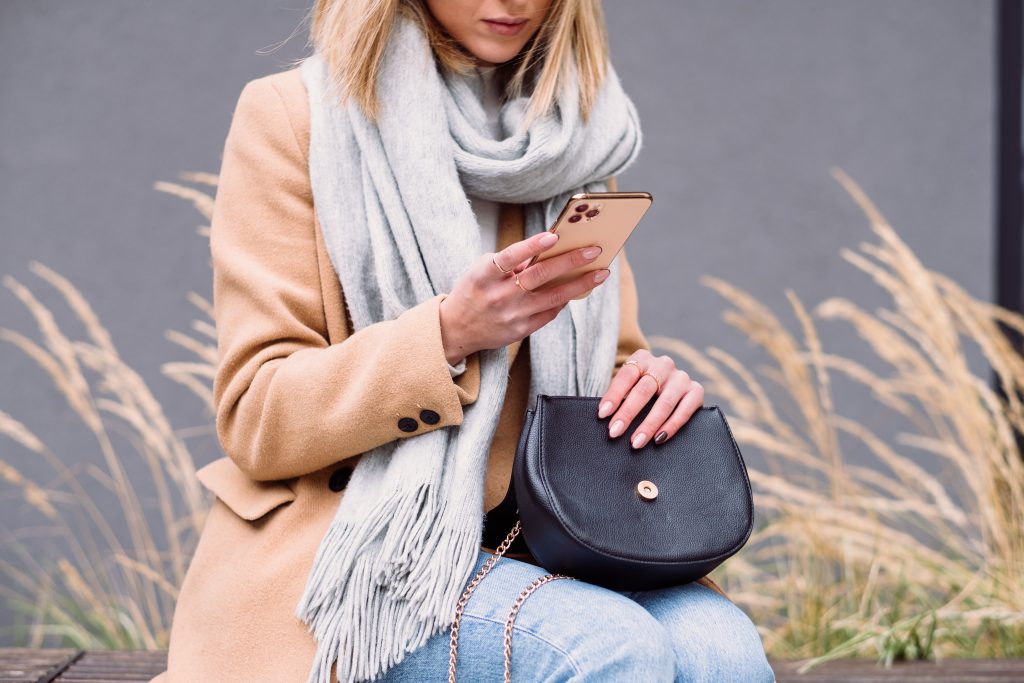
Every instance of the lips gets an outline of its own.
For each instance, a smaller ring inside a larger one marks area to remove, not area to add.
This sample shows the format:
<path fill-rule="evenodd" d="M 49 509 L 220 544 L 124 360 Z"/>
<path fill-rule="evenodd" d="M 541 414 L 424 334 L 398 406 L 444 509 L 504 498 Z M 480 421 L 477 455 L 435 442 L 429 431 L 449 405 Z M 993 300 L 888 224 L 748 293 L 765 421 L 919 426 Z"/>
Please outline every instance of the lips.
<path fill-rule="evenodd" d="M 526 19 L 516 20 L 489 20 L 485 19 L 484 22 L 492 32 L 502 35 L 514 35 L 521 31 L 526 23 Z"/>

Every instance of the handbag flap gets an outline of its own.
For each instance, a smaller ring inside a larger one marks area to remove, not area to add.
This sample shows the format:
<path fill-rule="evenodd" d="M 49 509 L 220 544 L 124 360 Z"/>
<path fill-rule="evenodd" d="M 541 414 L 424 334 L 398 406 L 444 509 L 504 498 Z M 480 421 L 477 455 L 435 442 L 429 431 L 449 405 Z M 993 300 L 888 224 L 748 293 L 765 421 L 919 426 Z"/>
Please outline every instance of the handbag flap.
<path fill-rule="evenodd" d="M 747 473 L 738 447 L 723 414 L 717 406 L 700 406 L 676 434 L 660 445 L 650 441 L 641 449 L 633 449 L 629 441 L 656 401 L 654 396 L 618 438 L 608 437 L 607 421 L 595 417 L 600 397 L 541 395 L 537 397 L 524 472 L 547 508 L 579 542 L 602 554 L 649 562 L 686 562 L 730 555 L 745 543 L 753 527 L 753 501 Z M 644 480 L 657 486 L 656 498 L 646 500 L 637 488 Z"/>

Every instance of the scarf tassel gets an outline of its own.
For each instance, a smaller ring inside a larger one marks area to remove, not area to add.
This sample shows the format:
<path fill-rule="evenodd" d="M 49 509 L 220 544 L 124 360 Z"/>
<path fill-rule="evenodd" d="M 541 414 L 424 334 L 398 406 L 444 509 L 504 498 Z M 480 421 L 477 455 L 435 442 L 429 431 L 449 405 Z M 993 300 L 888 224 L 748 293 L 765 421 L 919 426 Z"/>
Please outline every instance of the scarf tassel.
<path fill-rule="evenodd" d="M 438 500 L 431 487 L 421 485 L 412 496 L 389 495 L 369 519 L 387 521 L 365 529 L 347 525 L 332 525 L 325 534 L 304 593 L 295 612 L 321 645 L 306 683 L 332 683 L 332 668 L 337 661 L 337 679 L 343 683 L 371 680 L 400 662 L 407 654 L 426 643 L 430 636 L 449 624 L 454 614 L 439 620 L 436 615 L 447 613 L 462 593 L 464 580 L 476 562 L 482 514 L 478 524 L 448 523 L 452 516 L 461 517 L 463 510 L 454 511 L 443 503 L 436 511 L 424 510 L 426 503 Z M 426 534 L 411 533 L 411 528 L 423 524 L 425 518 L 431 525 Z M 393 628 L 380 628 L 385 623 Z"/>

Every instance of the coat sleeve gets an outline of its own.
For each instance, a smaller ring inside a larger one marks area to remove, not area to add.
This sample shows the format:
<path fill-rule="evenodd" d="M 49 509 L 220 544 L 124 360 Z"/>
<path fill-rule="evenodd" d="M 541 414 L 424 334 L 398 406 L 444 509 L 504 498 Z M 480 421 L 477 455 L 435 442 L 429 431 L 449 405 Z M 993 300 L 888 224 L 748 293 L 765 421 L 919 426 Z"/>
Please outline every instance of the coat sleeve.
<path fill-rule="evenodd" d="M 331 344 L 319 276 L 313 204 L 307 163 L 278 88 L 262 77 L 246 83 L 238 99 L 225 143 L 211 226 L 210 244 L 213 270 L 213 301 L 219 355 L 213 386 L 218 438 L 226 454 L 253 480 L 276 480 L 307 474 L 387 442 L 463 423 L 463 405 L 475 402 L 479 386 L 479 360 L 476 353 L 467 358 L 467 371 L 453 379 L 443 350 L 438 306 L 447 294 L 441 293 L 414 306 L 392 320 L 375 323 Z"/>
<path fill-rule="evenodd" d="M 650 345 L 639 324 L 639 311 L 638 296 L 633 271 L 626 257 L 626 251 L 624 246 L 617 255 L 620 265 L 620 331 L 613 377 L 634 351 L 641 348 L 650 350 Z M 617 181 L 614 176 L 609 179 L 608 184 L 609 191 L 617 191 Z"/>

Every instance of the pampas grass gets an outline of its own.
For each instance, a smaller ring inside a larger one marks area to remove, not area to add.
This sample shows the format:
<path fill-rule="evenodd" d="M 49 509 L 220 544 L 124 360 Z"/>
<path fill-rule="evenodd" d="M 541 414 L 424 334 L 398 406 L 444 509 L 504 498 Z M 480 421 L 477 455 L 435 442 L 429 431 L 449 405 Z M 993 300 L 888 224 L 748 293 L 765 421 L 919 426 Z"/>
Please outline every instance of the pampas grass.
<path fill-rule="evenodd" d="M 839 170 L 834 175 L 866 212 L 879 242 L 841 253 L 892 298 L 892 308 L 869 312 L 846 298 L 829 298 L 809 311 L 793 292 L 786 293 L 799 327 L 794 334 L 752 296 L 720 279 L 705 276 L 701 281 L 729 302 L 724 319 L 767 354 L 773 364 L 753 371 L 718 346 L 699 351 L 679 339 L 649 335 L 652 346 L 677 355 L 726 410 L 735 436 L 747 453 L 762 453 L 765 467 L 749 467 L 760 523 L 746 548 L 714 574 L 757 623 L 773 657 L 807 659 L 806 666 L 833 657 L 873 654 L 885 660 L 939 656 L 1022 656 L 1024 650 L 1024 472 L 1019 443 L 1024 430 L 1024 361 L 1004 333 L 1005 327 L 1024 333 L 1023 317 L 970 297 L 955 282 L 924 267 L 855 184 Z M 54 271 L 34 261 L 29 269 L 57 291 L 86 331 L 86 339 L 72 340 L 28 287 L 8 275 L 3 282 L 35 318 L 40 342 L 1 327 L 0 336 L 41 367 L 94 437 L 100 467 L 73 453 L 65 461 L 15 417 L 0 409 L 0 434 L 9 443 L 0 462 L 0 479 L 43 519 L 45 527 L 5 531 L 2 593 L 29 621 L 14 634 L 20 645 L 92 648 L 165 649 L 176 596 L 211 499 L 197 482 L 191 453 L 138 373 L 127 366 L 82 294 Z M 197 396 L 213 420 L 212 383 L 217 353 L 212 306 L 203 296 L 187 295 L 200 314 L 188 334 L 169 330 L 166 338 L 190 355 L 190 360 L 165 363 L 161 372 Z M 837 376 L 864 386 L 878 403 L 905 421 L 906 429 L 892 442 L 844 415 L 832 385 Z M 824 349 L 815 320 L 848 325 L 885 369 L 880 372 Z M 215 176 L 193 172 L 180 177 L 186 184 L 158 182 L 155 188 L 188 201 L 206 221 L 197 234 L 208 237 Z M 969 370 L 965 353 L 968 342 L 978 347 L 1001 382 L 1002 395 Z M 117 519 L 106 519 L 83 482 L 88 476 L 119 504 Z M 24 477 L 20 463 L 41 457 L 58 476 L 46 486 Z M 853 442 L 856 453 L 874 458 L 874 467 L 853 464 L 840 445 Z M 144 461 L 148 479 L 129 480 L 125 462 Z M 148 520 L 138 496 L 144 490 L 159 512 Z M 133 450 L 118 451 L 111 430 L 127 435 Z"/>
<path fill-rule="evenodd" d="M 651 346 L 679 355 L 687 368 L 726 409 L 738 443 L 764 456 L 765 468 L 749 468 L 761 524 L 745 549 L 714 575 L 759 624 L 768 650 L 778 658 L 808 658 L 807 667 L 828 658 L 875 653 L 883 660 L 937 656 L 1024 656 L 1024 462 L 1020 448 L 1024 430 L 1024 360 L 1005 333 L 1006 327 L 1024 335 L 1024 317 L 971 297 L 951 279 L 925 268 L 861 190 L 846 174 L 836 168 L 832 173 L 864 211 L 879 242 L 841 251 L 843 257 L 870 277 L 892 299 L 892 308 L 868 312 L 847 298 L 828 298 L 810 312 L 792 291 L 785 292 L 799 328 L 792 334 L 768 309 L 743 290 L 712 276 L 700 280 L 731 304 L 722 317 L 773 361 L 755 374 L 719 346 L 700 351 L 675 338 L 651 336 Z M 864 425 L 844 416 L 833 393 L 833 378 L 841 376 L 863 386 L 878 403 L 902 420 L 906 428 L 890 443 Z M 881 373 L 824 349 L 814 319 L 847 324 L 884 369 Z M 970 343 L 978 347 L 999 379 L 1002 395 L 969 369 L 966 352 Z M 855 464 L 839 446 L 843 440 L 875 463 L 871 468 Z"/>
<path fill-rule="evenodd" d="M 98 459 L 70 452 L 64 459 L 14 416 L 0 409 L 0 434 L 20 451 L 7 447 L 0 461 L 0 476 L 47 524 L 14 531 L 3 526 L 4 557 L 0 559 L 0 595 L 29 621 L 27 626 L 6 628 L 15 642 L 28 647 L 71 646 L 80 648 L 165 649 L 175 600 L 212 497 L 194 477 L 196 466 L 180 432 L 174 430 L 142 377 L 124 362 L 109 335 L 84 297 L 67 279 L 35 260 L 28 269 L 56 291 L 85 330 L 85 339 L 72 339 L 58 323 L 57 318 L 26 285 L 8 275 L 3 284 L 26 307 L 36 324 L 39 342 L 9 328 L 0 328 L 0 339 L 14 346 L 41 368 L 94 439 L 88 448 Z M 187 296 L 203 316 L 193 322 L 193 335 L 169 330 L 166 337 L 197 359 L 164 364 L 163 374 L 198 395 L 213 417 L 212 381 L 216 358 L 216 336 L 210 302 L 193 292 Z M 156 188 L 190 200 L 208 222 L 212 214 L 213 196 L 188 186 L 161 182 Z M 55 484 L 45 486 L 25 478 L 16 461 L 41 458 L 53 472 Z M 129 479 L 125 463 L 142 459 L 148 478 Z M 99 498 L 115 498 L 118 511 L 112 520 L 101 513 Z M 217 178 L 208 174 L 182 174 L 182 180 L 214 186 Z M 128 453 L 117 450 L 115 432 L 134 446 Z M 143 510 L 156 507 L 156 519 L 149 519 Z M 209 226 L 200 226 L 199 234 L 208 238 Z"/>

